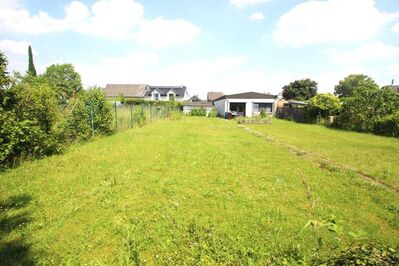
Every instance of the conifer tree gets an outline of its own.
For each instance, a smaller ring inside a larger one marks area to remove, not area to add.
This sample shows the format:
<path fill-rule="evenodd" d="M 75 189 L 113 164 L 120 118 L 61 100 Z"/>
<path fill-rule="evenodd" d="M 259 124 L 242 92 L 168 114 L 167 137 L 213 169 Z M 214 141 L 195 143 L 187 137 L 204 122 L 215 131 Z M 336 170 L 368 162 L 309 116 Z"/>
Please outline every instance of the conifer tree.
<path fill-rule="evenodd" d="M 31 46 L 29 46 L 28 51 L 29 58 L 28 73 L 29 74 L 32 76 L 36 76 L 37 75 L 35 67 L 33 61 L 33 56 Z"/>

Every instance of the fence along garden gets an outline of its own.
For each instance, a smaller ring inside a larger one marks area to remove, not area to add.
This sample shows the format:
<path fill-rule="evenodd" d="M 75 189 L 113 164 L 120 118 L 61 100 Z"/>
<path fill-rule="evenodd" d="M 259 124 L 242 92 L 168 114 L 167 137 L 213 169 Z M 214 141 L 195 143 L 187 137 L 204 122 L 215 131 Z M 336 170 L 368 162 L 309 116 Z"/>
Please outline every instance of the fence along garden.
<path fill-rule="evenodd" d="M 120 131 L 136 127 L 141 127 L 147 123 L 150 123 L 156 120 L 170 118 L 174 119 L 181 115 L 179 108 L 175 106 L 161 105 L 157 105 L 141 103 L 130 104 L 126 103 L 121 103 L 115 102 L 112 103 L 113 107 L 114 125 L 115 131 Z"/>

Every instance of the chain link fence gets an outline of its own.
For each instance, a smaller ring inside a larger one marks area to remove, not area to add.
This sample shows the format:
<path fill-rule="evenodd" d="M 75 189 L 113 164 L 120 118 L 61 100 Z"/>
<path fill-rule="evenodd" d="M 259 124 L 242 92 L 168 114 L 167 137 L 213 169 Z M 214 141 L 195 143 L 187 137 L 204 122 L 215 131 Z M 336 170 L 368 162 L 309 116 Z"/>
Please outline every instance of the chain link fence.
<path fill-rule="evenodd" d="M 123 104 L 116 102 L 113 105 L 114 125 L 115 131 L 120 131 L 137 127 L 141 127 L 144 125 L 160 119 L 164 119 L 169 117 L 172 112 L 180 112 L 179 108 L 172 108 L 174 107 L 160 105 L 158 106 L 146 104 Z"/>

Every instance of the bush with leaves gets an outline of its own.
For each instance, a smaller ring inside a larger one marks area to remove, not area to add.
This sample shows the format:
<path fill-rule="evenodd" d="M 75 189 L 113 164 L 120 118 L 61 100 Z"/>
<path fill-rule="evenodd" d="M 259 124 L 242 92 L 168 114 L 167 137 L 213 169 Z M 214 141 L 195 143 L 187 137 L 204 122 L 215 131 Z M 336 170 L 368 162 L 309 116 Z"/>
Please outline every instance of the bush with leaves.
<path fill-rule="evenodd" d="M 113 132 L 112 126 L 113 122 L 112 107 L 107 101 L 104 92 L 99 88 L 93 87 L 85 91 L 79 93 L 77 98 L 73 100 L 69 103 L 70 109 L 70 114 L 67 121 L 69 137 L 72 139 L 85 140 L 90 138 L 94 135 L 105 134 L 109 134 Z"/>
<path fill-rule="evenodd" d="M 57 92 L 61 102 L 65 102 L 72 97 L 83 90 L 80 74 L 75 71 L 73 65 L 69 64 L 56 64 L 48 67 L 43 75 L 47 79 L 50 86 L 54 88 Z"/>
<path fill-rule="evenodd" d="M 52 89 L 45 83 L 36 82 L 31 84 L 25 82 L 14 85 L 6 92 L 0 107 L 1 111 L 0 122 L 1 126 L 0 137 L 0 150 L 2 150 L 0 157 L 0 163 L 2 166 L 15 164 L 19 159 L 27 157 L 40 157 L 60 152 L 65 148 L 66 140 L 64 134 L 64 126 L 62 117 L 61 117 L 56 95 Z"/>
<path fill-rule="evenodd" d="M 324 93 L 326 94 L 319 94 L 309 100 L 309 105 L 307 111 L 308 115 L 312 118 L 326 118 L 329 116 L 337 115 L 339 112 L 341 108 L 341 103 L 338 97 L 335 96 L 329 93 Z"/>
<path fill-rule="evenodd" d="M 144 111 L 145 107 L 142 103 L 139 108 L 135 108 L 134 113 L 133 111 L 133 116 L 135 125 L 142 127 L 145 123 L 147 118 L 145 110 Z"/>
<path fill-rule="evenodd" d="M 217 117 L 218 115 L 218 114 L 217 110 L 214 106 L 211 111 L 210 111 L 208 116 L 211 117 Z"/>
<path fill-rule="evenodd" d="M 384 117 L 376 121 L 375 125 L 374 126 L 374 130 L 373 130 L 375 134 L 388 136 L 395 137 L 399 137 L 399 109 L 398 111 L 390 115 Z"/>
<path fill-rule="evenodd" d="M 196 108 L 191 110 L 190 115 L 193 116 L 206 116 L 207 114 L 207 112 L 205 108 L 201 107 L 202 108 Z"/>
<path fill-rule="evenodd" d="M 374 132 L 375 125 L 385 117 L 390 115 L 399 110 L 399 95 L 388 89 L 381 89 L 366 87 L 359 87 L 354 93 L 353 97 L 345 98 L 343 101 L 342 110 L 334 123 L 337 127 L 345 129 L 366 132 Z"/>

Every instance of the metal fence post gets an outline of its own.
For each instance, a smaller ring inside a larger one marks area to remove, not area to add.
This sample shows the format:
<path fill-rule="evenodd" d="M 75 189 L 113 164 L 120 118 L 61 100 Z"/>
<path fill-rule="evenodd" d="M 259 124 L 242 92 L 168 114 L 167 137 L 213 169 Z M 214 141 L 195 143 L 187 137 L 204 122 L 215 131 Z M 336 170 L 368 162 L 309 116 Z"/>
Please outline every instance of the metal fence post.
<path fill-rule="evenodd" d="M 130 127 L 133 128 L 133 116 L 132 105 L 130 105 Z"/>
<path fill-rule="evenodd" d="M 117 103 L 116 101 L 114 105 L 115 111 L 115 124 L 116 130 L 118 130 L 118 126 L 117 115 Z"/>
<path fill-rule="evenodd" d="M 143 125 L 144 123 L 144 105 L 142 102 L 141 107 L 141 117 L 143 121 Z"/>

